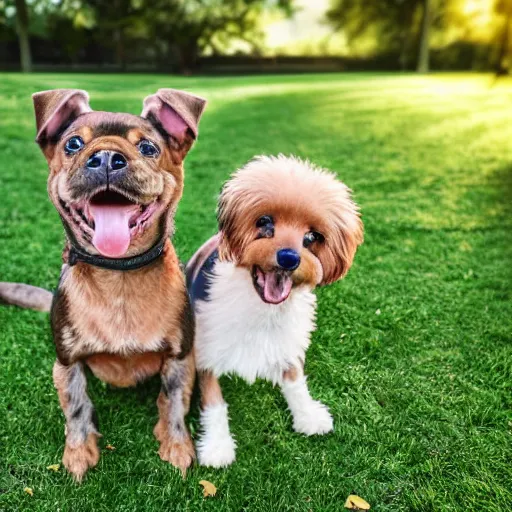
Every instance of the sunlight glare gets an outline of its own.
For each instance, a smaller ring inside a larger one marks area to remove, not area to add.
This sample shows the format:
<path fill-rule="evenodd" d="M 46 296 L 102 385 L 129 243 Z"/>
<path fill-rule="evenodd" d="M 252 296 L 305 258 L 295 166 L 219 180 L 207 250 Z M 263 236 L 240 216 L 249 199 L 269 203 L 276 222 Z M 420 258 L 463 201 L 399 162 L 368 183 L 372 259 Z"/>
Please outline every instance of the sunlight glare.
<path fill-rule="evenodd" d="M 491 22 L 492 18 L 493 10 L 493 6 L 494 2 L 491 0 L 466 0 L 466 1 L 462 10 L 463 14 L 470 18 L 474 25 L 482 26 L 483 25 L 487 25 Z"/>

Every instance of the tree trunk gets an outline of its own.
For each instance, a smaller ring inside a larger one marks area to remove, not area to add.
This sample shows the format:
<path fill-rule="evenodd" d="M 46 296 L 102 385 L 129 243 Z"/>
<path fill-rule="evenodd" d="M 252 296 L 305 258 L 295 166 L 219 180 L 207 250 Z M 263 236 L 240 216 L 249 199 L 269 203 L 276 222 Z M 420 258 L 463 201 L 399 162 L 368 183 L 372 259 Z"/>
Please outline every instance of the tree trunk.
<path fill-rule="evenodd" d="M 114 33 L 115 47 L 115 55 L 116 63 L 120 71 L 126 71 L 126 59 L 125 44 L 125 40 L 123 31 L 122 27 L 117 28 Z"/>
<path fill-rule="evenodd" d="M 185 75 L 191 75 L 196 70 L 198 65 L 199 49 L 195 42 L 190 43 L 192 44 L 187 45 L 182 54 L 181 69 L 181 73 Z"/>
<path fill-rule="evenodd" d="M 496 69 L 496 75 L 503 75 L 508 74 L 510 66 L 510 62 L 506 62 L 509 51 L 509 46 L 510 34 L 512 18 L 512 0 L 508 0 L 506 8 L 506 16 L 505 21 L 500 39 L 499 45 L 499 49 L 495 67 Z"/>
<path fill-rule="evenodd" d="M 29 19 L 27 6 L 25 0 L 16 0 L 16 24 L 20 50 L 21 70 L 24 72 L 32 72 L 32 61 L 29 34 Z"/>
<path fill-rule="evenodd" d="M 422 17 L 419 50 L 417 68 L 418 73 L 427 73 L 429 70 L 429 36 L 431 20 L 431 0 L 424 0 L 423 7 L 423 13 Z"/>
<path fill-rule="evenodd" d="M 191 38 L 189 41 L 181 44 L 174 42 L 169 45 L 170 47 L 172 58 L 175 68 L 175 70 L 181 74 L 188 75 L 192 74 L 197 69 L 199 54 L 199 47 L 196 41 Z"/>
<path fill-rule="evenodd" d="M 400 46 L 400 54 L 399 59 L 401 71 L 404 72 L 407 70 L 408 45 L 408 30 L 403 30 L 401 35 Z"/>

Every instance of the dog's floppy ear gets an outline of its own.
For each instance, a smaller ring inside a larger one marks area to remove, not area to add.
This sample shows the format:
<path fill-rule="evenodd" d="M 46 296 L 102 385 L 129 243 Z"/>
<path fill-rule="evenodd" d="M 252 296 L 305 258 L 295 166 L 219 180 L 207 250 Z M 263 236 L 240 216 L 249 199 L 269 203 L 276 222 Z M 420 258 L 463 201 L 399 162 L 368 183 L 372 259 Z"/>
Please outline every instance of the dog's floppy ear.
<path fill-rule="evenodd" d="M 36 142 L 43 146 L 49 141 L 55 140 L 62 131 L 81 114 L 92 111 L 89 105 L 89 97 L 87 92 L 83 90 L 71 89 L 56 89 L 36 93 L 32 96 L 34 105 L 37 130 Z"/>
<path fill-rule="evenodd" d="M 323 276 L 322 280 L 319 284 L 324 285 L 332 283 L 344 277 L 350 268 L 352 264 L 357 248 L 363 241 L 363 224 L 360 218 L 357 206 L 349 197 L 345 197 L 338 210 L 332 219 L 328 219 L 329 228 L 325 234 L 325 241 L 314 251 L 321 263 L 323 270 Z"/>
<path fill-rule="evenodd" d="M 233 193 L 233 178 L 224 184 L 219 195 L 216 213 L 217 217 L 219 233 L 219 241 L 218 252 L 220 260 L 225 261 L 237 262 L 241 255 L 241 244 L 240 236 L 237 236 L 237 218 L 240 207 L 244 202 L 245 195 Z"/>
<path fill-rule="evenodd" d="M 156 94 L 151 95 L 145 98 L 143 109 L 141 116 L 148 119 L 151 122 L 165 135 L 170 138 L 170 143 L 177 143 L 180 148 L 184 147 L 187 152 L 198 135 L 198 124 L 206 105 L 206 100 L 202 98 L 183 91 L 172 89 L 159 89 Z"/>

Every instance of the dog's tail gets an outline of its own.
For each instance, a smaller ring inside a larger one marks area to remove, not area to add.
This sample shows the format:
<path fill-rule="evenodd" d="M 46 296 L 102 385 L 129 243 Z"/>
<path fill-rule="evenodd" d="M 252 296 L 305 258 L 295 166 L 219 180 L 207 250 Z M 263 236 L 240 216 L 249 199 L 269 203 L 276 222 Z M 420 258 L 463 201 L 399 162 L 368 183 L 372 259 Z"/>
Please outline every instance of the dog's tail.
<path fill-rule="evenodd" d="M 15 305 L 24 308 L 32 309 L 49 313 L 53 297 L 53 294 L 49 291 L 42 288 L 20 283 L 0 282 L 0 304 L 6 304 Z"/>

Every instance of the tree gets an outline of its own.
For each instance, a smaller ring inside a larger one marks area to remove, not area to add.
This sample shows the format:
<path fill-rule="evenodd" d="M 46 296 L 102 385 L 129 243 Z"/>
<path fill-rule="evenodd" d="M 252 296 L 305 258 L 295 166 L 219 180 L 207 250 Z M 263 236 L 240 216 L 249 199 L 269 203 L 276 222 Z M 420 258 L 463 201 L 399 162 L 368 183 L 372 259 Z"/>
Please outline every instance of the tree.
<path fill-rule="evenodd" d="M 342 31 L 351 45 L 365 40 L 374 42 L 374 52 L 398 52 L 401 69 L 407 69 L 411 45 L 416 37 L 416 14 L 419 6 L 423 0 L 376 0 L 369 2 L 365 0 L 334 0 L 326 14 L 327 21 L 338 31 Z"/>
<path fill-rule="evenodd" d="M 255 49 L 262 38 L 260 22 L 262 11 L 267 10 L 277 10 L 291 15 L 293 0 L 112 0 L 108 2 L 101 0 L 63 0 L 69 17 L 82 19 L 84 11 L 88 11 L 86 18 L 94 28 L 95 36 L 103 46 L 114 48 L 118 64 L 123 68 L 131 52 L 140 52 L 141 46 L 151 58 L 156 58 L 166 69 L 187 72 L 197 67 L 199 56 L 206 52 L 215 53 L 226 50 L 236 41 L 241 42 Z"/>
<path fill-rule="evenodd" d="M 24 72 L 32 72 L 32 59 L 30 46 L 29 25 L 29 14 L 26 0 L 15 0 L 15 4 L 14 4 L 16 16 L 16 31 L 18 38 L 20 53 L 20 58 L 21 70 Z M 6 2 L 5 8 L 14 7 L 8 2 Z"/>
<path fill-rule="evenodd" d="M 420 73 L 427 73 L 429 70 L 429 53 L 430 49 L 429 40 L 431 21 L 431 0 L 423 0 L 423 5 L 420 37 L 417 70 Z"/>
<path fill-rule="evenodd" d="M 289 15 L 293 12 L 292 5 L 294 0 L 146 0 L 148 24 L 153 32 L 152 37 L 158 42 L 163 58 L 171 65 L 183 72 L 193 70 L 197 65 L 199 56 L 205 53 L 215 54 L 227 51 L 236 43 L 255 51 L 263 37 L 260 21 L 264 11 L 277 10 Z"/>
<path fill-rule="evenodd" d="M 510 36 L 512 21 L 512 0 L 497 0 L 495 6 L 495 12 L 503 18 L 502 23 L 498 25 L 498 33 L 497 37 L 498 43 L 498 49 L 496 58 L 495 71 L 497 76 L 508 74 L 511 64 L 509 61 L 510 47 L 511 43 Z"/>
<path fill-rule="evenodd" d="M 30 1 L 24 0 L 0 0 L 0 25 L 3 25 L 8 31 L 16 34 L 20 55 L 20 67 L 23 72 L 32 72 L 33 62 L 31 46 L 31 35 L 41 36 L 45 31 L 43 27 L 45 25 L 48 12 L 56 9 L 56 5 L 55 0 L 34 0 Z"/>
<path fill-rule="evenodd" d="M 373 42 L 373 53 L 384 53 L 397 54 L 401 69 L 407 69 L 411 54 L 416 54 L 416 69 L 420 72 L 426 72 L 429 68 L 430 35 L 432 29 L 442 30 L 448 18 L 450 4 L 458 0 L 436 0 L 434 5 L 434 0 L 333 0 L 330 8 L 326 14 L 327 20 L 335 30 L 344 32 L 349 43 L 354 44 L 365 40 Z"/>
<path fill-rule="evenodd" d="M 91 38 L 105 49 L 105 53 L 112 55 L 115 60 L 115 64 L 121 69 L 125 69 L 135 42 L 130 33 L 130 28 L 137 25 L 144 15 L 143 2 L 135 0 L 62 0 L 59 9 L 60 13 L 71 19 L 76 30 L 89 30 Z"/>

